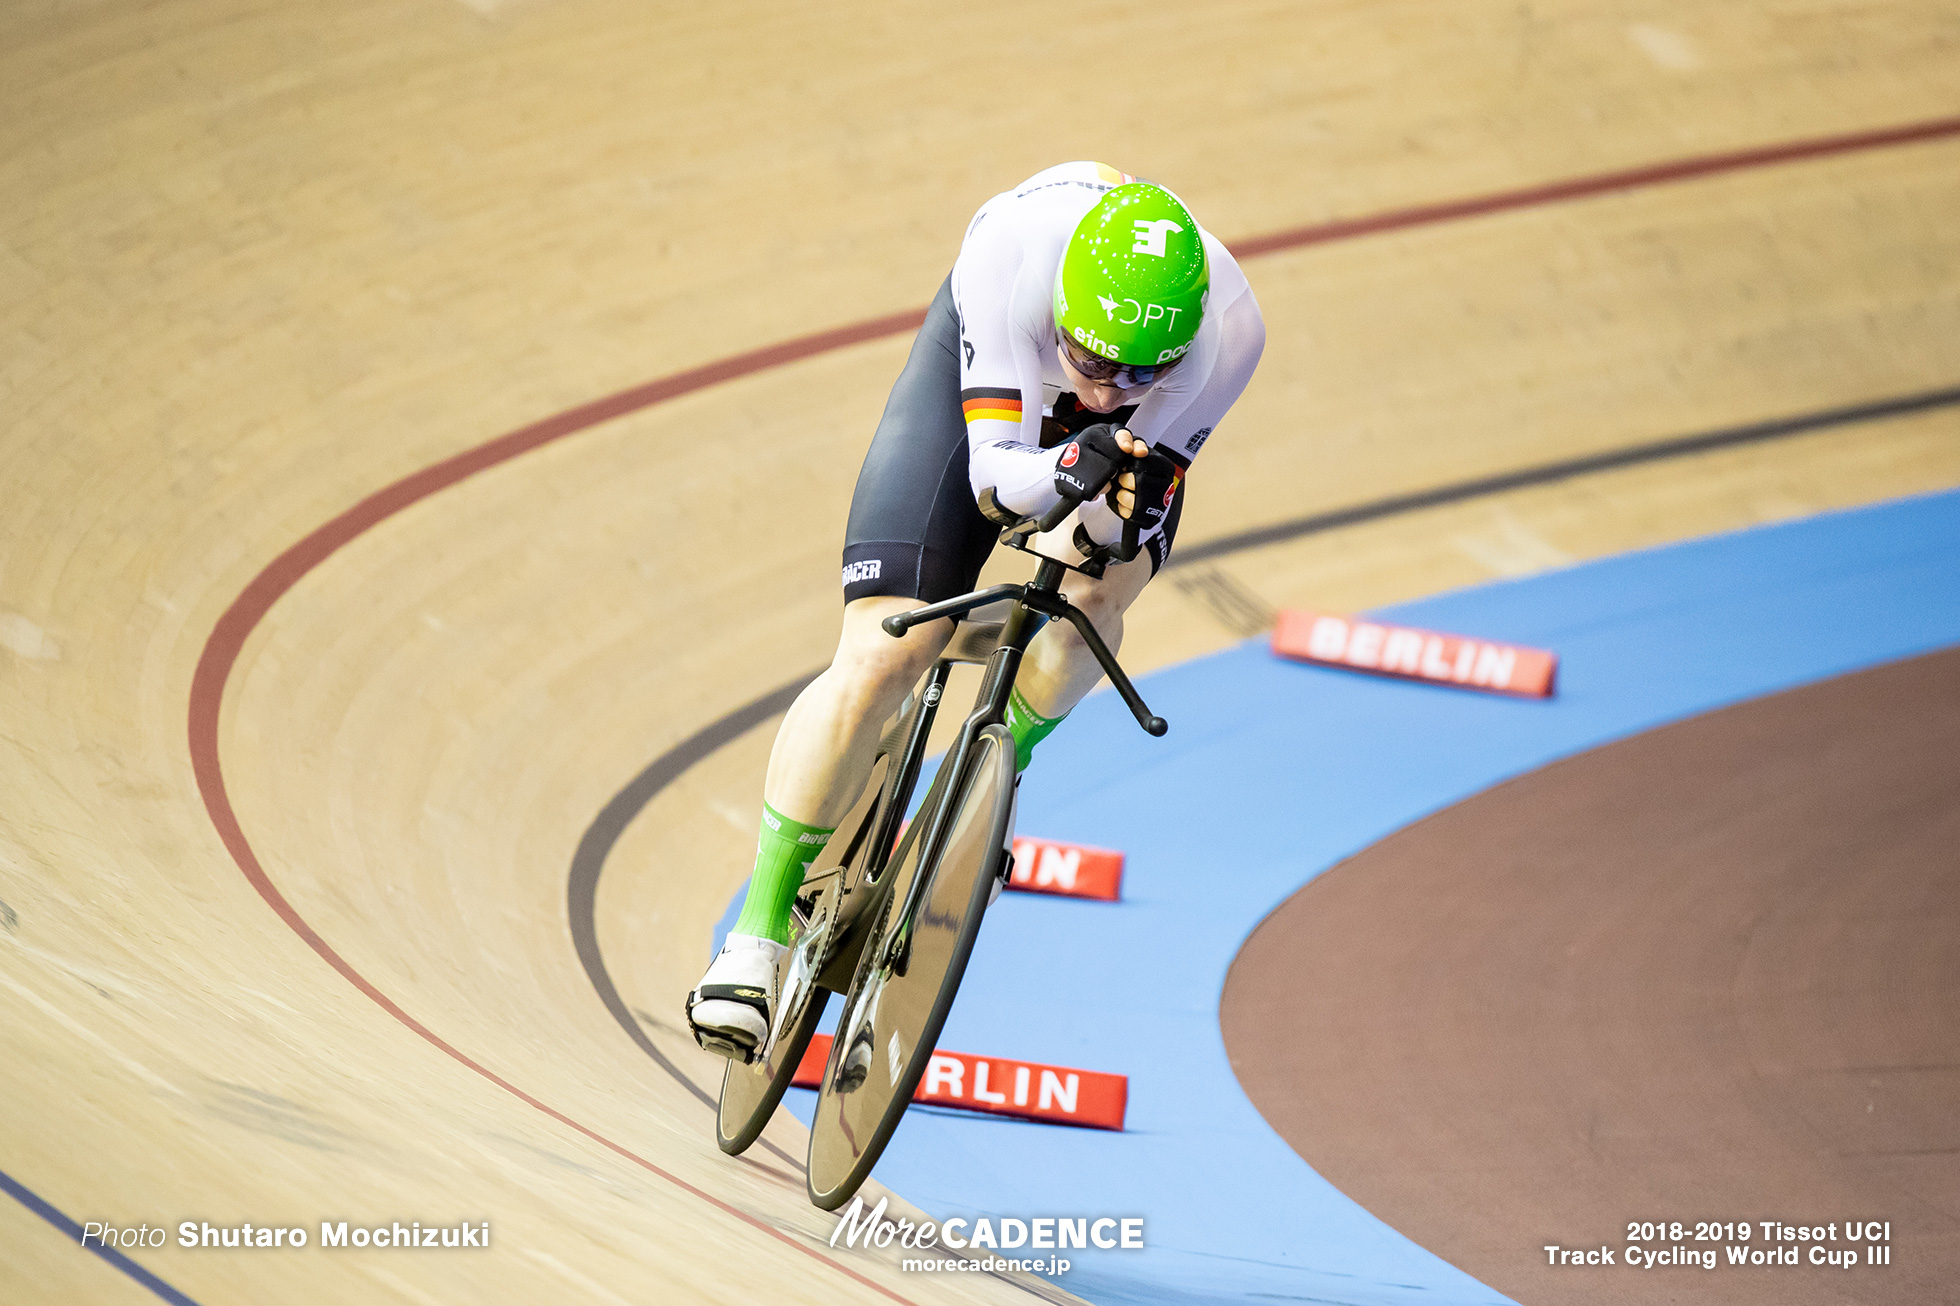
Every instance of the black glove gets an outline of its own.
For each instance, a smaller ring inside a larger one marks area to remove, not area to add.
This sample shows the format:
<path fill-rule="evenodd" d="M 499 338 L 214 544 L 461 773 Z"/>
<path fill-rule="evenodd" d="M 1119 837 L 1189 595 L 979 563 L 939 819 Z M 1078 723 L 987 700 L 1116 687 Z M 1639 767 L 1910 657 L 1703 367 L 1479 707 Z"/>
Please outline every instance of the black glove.
<path fill-rule="evenodd" d="M 1053 474 L 1053 487 L 1064 500 L 1077 503 L 1094 496 L 1118 473 L 1134 461 L 1122 450 L 1115 438 L 1115 427 L 1107 422 L 1088 427 L 1063 446 Z"/>
<path fill-rule="evenodd" d="M 1144 459 L 1130 459 L 1135 475 L 1135 507 L 1130 517 L 1136 524 L 1140 534 L 1146 534 L 1161 524 L 1168 513 L 1179 483 L 1180 468 L 1162 452 L 1153 449 Z M 1118 499 L 1118 483 L 1112 482 L 1106 495 L 1106 500 L 1111 509 L 1123 516 Z"/>

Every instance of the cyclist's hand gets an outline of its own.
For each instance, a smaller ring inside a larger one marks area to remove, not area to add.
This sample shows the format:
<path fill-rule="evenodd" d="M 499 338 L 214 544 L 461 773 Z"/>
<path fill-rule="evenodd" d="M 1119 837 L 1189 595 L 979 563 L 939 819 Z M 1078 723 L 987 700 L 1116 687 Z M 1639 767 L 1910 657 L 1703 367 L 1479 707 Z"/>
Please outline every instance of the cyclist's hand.
<path fill-rule="evenodd" d="M 1083 430 L 1062 449 L 1053 474 L 1053 488 L 1062 499 L 1078 503 L 1101 492 L 1118 470 L 1130 462 L 1128 445 L 1142 443 L 1132 439 L 1127 431 L 1120 431 L 1107 423 L 1098 423 Z"/>
<path fill-rule="evenodd" d="M 1135 520 L 1140 530 L 1147 533 L 1163 521 L 1173 497 L 1178 477 L 1178 468 L 1168 457 L 1151 449 L 1148 443 L 1121 430 L 1117 435 L 1128 455 L 1142 461 L 1120 475 L 1112 485 L 1106 497 L 1110 507 L 1125 520 Z"/>

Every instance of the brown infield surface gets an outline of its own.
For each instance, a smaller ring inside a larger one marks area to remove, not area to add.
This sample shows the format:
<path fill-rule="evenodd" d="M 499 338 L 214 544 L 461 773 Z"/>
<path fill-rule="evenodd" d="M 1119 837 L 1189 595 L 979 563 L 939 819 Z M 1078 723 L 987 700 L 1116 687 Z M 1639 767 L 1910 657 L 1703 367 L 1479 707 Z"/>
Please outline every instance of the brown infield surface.
<path fill-rule="evenodd" d="M 1258 926 L 1230 970 L 1220 1010 L 1224 1036 L 1238 1078 L 1265 1118 L 1322 1176 L 1414 1241 L 1520 1302 L 1931 1303 L 1960 1301 L 1960 649 L 1951 649 L 1751 701 L 1617 742 L 1517 778 L 1406 828 L 1311 882 Z M 1629 1221 L 1891 1222 L 1890 1266 L 1636 1269 L 1623 1264 Z M 1615 1249 L 1613 1268 L 1549 1268 L 1544 1245 Z"/>

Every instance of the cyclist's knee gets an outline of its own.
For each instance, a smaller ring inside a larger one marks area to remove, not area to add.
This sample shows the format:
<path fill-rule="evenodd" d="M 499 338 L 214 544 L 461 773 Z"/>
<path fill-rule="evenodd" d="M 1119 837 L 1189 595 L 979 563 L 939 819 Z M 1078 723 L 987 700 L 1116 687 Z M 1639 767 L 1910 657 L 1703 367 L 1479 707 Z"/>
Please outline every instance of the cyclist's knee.
<path fill-rule="evenodd" d="M 1106 590 L 1098 588 L 1089 591 L 1079 598 L 1071 600 L 1091 621 L 1099 631 L 1121 626 L 1125 612 L 1130 604 L 1130 596 L 1113 594 Z"/>
<path fill-rule="evenodd" d="M 883 697 L 909 689 L 937 658 L 951 636 L 953 622 L 937 621 L 910 631 L 902 638 L 891 637 L 879 623 L 886 617 L 919 605 L 913 600 L 868 597 L 847 605 L 844 628 L 831 669 L 870 697 Z"/>
<path fill-rule="evenodd" d="M 1139 559 L 1120 568 L 1112 568 L 1101 581 L 1072 587 L 1067 591 L 1070 601 L 1088 616 L 1097 629 L 1107 637 L 1111 631 L 1120 631 L 1128 608 L 1134 603 L 1150 579 L 1147 560 Z M 1140 572 L 1131 570 L 1140 566 L 1146 569 Z"/>

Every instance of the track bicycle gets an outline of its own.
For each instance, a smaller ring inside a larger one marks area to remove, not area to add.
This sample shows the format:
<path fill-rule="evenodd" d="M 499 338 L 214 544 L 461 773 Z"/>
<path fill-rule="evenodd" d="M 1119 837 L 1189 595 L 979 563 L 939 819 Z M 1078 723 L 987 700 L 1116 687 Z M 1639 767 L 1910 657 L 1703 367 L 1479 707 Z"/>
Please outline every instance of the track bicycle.
<path fill-rule="evenodd" d="M 1128 561 L 1139 549 L 1133 523 L 1116 546 L 1096 546 L 1078 526 L 1074 542 L 1084 561 L 1072 565 L 1030 548 L 1032 536 L 1055 529 L 1077 504 L 1065 498 L 1039 520 L 1003 510 L 987 490 L 980 510 L 1002 526 L 1001 543 L 1040 559 L 1032 581 L 994 586 L 889 617 L 881 624 L 895 638 L 916 626 L 1010 601 L 1004 622 L 960 624 L 954 638 L 886 728 L 863 793 L 808 874 L 793 906 L 790 944 L 778 966 L 779 998 L 770 1035 L 750 1062 L 728 1062 L 717 1110 L 717 1142 L 725 1153 L 739 1154 L 759 1136 L 788 1088 L 833 992 L 845 994 L 843 1013 L 821 1081 L 807 1160 L 807 1191 L 814 1205 L 832 1211 L 850 1199 L 870 1174 L 912 1099 L 956 995 L 983 917 L 1009 876 L 1018 777 L 1012 740 L 1002 721 L 1027 645 L 1050 619 L 1070 621 L 1145 732 L 1161 737 L 1168 723 L 1151 713 L 1088 618 L 1060 592 L 1068 571 L 1100 579 L 1110 561 Z M 928 737 L 954 663 L 985 664 L 977 698 L 910 824 L 903 817 L 922 770 Z"/>

